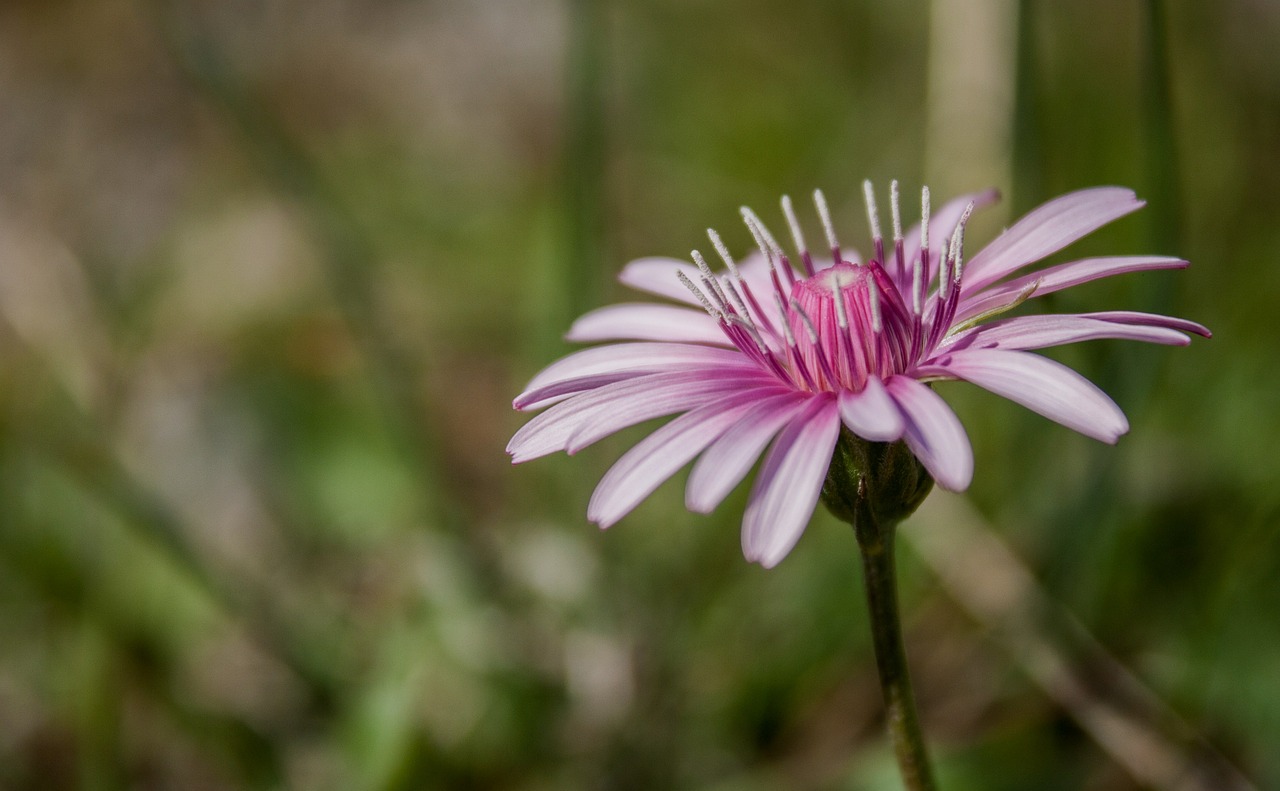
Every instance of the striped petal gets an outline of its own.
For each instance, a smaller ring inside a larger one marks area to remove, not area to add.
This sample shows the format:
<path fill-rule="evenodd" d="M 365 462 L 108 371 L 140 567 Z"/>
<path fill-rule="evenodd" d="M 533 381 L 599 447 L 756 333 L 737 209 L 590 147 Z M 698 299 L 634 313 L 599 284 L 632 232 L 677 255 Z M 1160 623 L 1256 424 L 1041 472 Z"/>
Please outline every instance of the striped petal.
<path fill-rule="evenodd" d="M 1128 421 L 1117 405 L 1095 385 L 1067 366 L 1028 352 L 987 349 L 957 351 L 917 370 L 919 375 L 948 376 L 965 380 L 1018 403 L 1047 418 L 1098 440 L 1113 443 L 1128 430 Z"/>
<path fill-rule="evenodd" d="M 739 422 L 713 443 L 695 464 L 689 478 L 686 490 L 686 508 L 699 513 L 710 513 L 746 475 L 771 439 L 802 410 L 809 397 L 796 391 L 764 399 L 742 417 Z"/>
<path fill-rule="evenodd" d="M 598 385 L 587 381 L 591 376 L 618 375 L 615 381 L 653 373 L 719 368 L 754 367 L 754 363 L 738 351 L 695 345 L 656 342 L 607 345 L 584 350 L 568 355 L 544 369 L 531 380 L 523 393 L 514 400 L 513 405 L 520 410 L 534 409 L 565 393 L 589 389 Z M 582 384 L 575 390 L 547 390 L 552 387 L 576 381 Z"/>
<path fill-rule="evenodd" d="M 1212 337 L 1212 332 L 1202 325 L 1192 321 L 1180 318 L 1148 313 L 1131 311 L 1107 311 L 1081 314 L 1081 316 L 1105 321 L 1144 326 L 1165 327 L 1202 336 L 1207 338 Z"/>
<path fill-rule="evenodd" d="M 616 523 L 666 480 L 755 407 L 761 399 L 779 393 L 776 388 L 735 393 L 679 416 L 640 442 L 620 458 L 599 482 L 588 507 L 588 518 L 604 528 Z"/>
<path fill-rule="evenodd" d="M 1117 275 L 1143 271 L 1186 268 L 1189 262 L 1179 258 L 1160 256 L 1155 257 L 1125 256 L 1090 258 L 1066 263 L 1020 277 L 983 289 L 975 289 L 966 281 L 955 321 L 958 323 L 1009 304 L 1035 282 L 1036 287 L 1030 296 L 1040 296 L 1096 280 Z"/>
<path fill-rule="evenodd" d="M 732 345 L 716 321 L 704 312 L 667 305 L 641 303 L 613 305 L 592 311 L 576 320 L 566 335 L 566 340 L 574 342 L 591 342 L 617 340 L 663 341 L 726 345 Z"/>
<path fill-rule="evenodd" d="M 597 439 L 628 426 L 695 407 L 711 399 L 747 387 L 768 385 L 776 380 L 756 371 L 721 373 L 711 376 L 701 370 L 647 375 L 607 385 L 575 396 L 534 417 L 519 430 L 508 444 L 507 451 L 517 463 L 540 457 L 561 450 L 575 451 Z"/>
<path fill-rule="evenodd" d="M 841 391 L 839 395 L 840 415 L 845 425 L 856 435 L 868 440 L 880 442 L 895 441 L 902 436 L 904 429 L 903 418 L 896 404 L 889 395 L 879 377 L 871 376 L 862 392 Z"/>
<path fill-rule="evenodd" d="M 744 517 L 742 543 L 745 557 L 770 569 L 783 559 L 795 545 L 807 524 L 817 503 L 840 430 L 839 412 L 835 399 L 828 394 L 812 397 L 801 413 L 792 420 L 775 441 L 756 480 Z"/>
<path fill-rule="evenodd" d="M 977 290 L 1051 254 L 1112 221 L 1139 209 L 1145 204 L 1129 189 L 1117 187 L 1100 187 L 1073 192 L 1048 202 L 1026 215 L 973 258 L 964 270 L 964 289 L 972 291 Z"/>
<path fill-rule="evenodd" d="M 964 349 L 1032 350 L 1097 339 L 1123 339 L 1170 345 L 1186 345 L 1191 341 L 1186 334 L 1166 326 L 1134 324 L 1102 320 L 1085 314 L 1056 314 L 1019 316 L 983 325 L 959 334 L 944 343 L 943 353 Z"/>
<path fill-rule="evenodd" d="M 889 379 L 886 388 L 901 410 L 905 420 L 903 440 L 940 486 L 951 491 L 964 491 L 972 480 L 974 462 L 970 443 L 961 423 L 946 402 L 927 386 L 908 376 L 899 375 Z"/>

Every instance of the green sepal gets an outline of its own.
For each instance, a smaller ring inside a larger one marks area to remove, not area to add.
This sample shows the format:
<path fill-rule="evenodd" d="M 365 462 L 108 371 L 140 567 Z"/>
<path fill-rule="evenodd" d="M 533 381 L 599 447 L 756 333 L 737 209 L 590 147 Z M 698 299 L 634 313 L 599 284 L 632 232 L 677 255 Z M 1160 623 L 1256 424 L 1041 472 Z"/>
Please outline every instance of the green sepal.
<path fill-rule="evenodd" d="M 877 526 L 871 529 L 885 529 L 895 525 L 915 511 L 931 490 L 934 480 L 902 441 L 890 443 L 872 442 L 859 437 L 843 426 L 821 492 L 821 500 L 836 517 L 858 528 L 862 527 L 859 515 L 869 513 Z"/>

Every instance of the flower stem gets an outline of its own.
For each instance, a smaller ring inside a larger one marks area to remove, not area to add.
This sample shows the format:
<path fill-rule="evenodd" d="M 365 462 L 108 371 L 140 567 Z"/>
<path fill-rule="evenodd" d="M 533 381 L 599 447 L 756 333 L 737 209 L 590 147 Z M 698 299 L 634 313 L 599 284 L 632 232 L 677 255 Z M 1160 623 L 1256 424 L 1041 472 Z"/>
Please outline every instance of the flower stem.
<path fill-rule="evenodd" d="M 920 725 L 903 644 L 897 598 L 894 552 L 895 523 L 880 525 L 875 518 L 865 496 L 859 496 L 855 514 L 854 527 L 862 555 L 865 588 L 868 601 L 870 622 L 879 677 L 886 708 L 887 726 L 905 787 L 909 791 L 934 791 L 937 787 L 929 761 Z"/>

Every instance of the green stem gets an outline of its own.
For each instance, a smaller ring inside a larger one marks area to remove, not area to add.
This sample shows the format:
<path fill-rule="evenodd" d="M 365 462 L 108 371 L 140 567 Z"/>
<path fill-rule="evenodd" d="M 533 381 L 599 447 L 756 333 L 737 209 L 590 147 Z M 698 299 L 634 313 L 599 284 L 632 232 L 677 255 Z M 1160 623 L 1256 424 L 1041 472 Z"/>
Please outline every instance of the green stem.
<path fill-rule="evenodd" d="M 865 495 L 865 486 L 861 486 L 855 512 L 854 528 L 861 551 L 870 622 L 879 677 L 886 708 L 887 725 L 905 787 L 909 791 L 934 791 L 937 787 L 929 761 L 919 721 L 902 638 L 895 577 L 894 545 L 895 523 L 880 525 L 875 518 Z"/>

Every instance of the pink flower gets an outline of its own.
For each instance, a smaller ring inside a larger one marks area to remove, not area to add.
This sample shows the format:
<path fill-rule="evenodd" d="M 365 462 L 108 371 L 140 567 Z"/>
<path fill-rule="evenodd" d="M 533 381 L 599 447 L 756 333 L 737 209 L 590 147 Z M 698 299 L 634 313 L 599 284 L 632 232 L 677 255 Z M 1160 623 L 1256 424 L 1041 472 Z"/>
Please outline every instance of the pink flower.
<path fill-rule="evenodd" d="M 1116 274 L 1188 266 L 1178 258 L 1150 256 L 1088 258 L 1019 275 L 1020 271 L 1104 225 L 1145 205 L 1130 190 L 1114 187 L 1087 189 L 1057 198 L 1030 212 L 969 261 L 963 259 L 963 236 L 970 212 L 997 199 L 993 191 L 955 199 L 930 217 L 928 189 L 922 194 L 922 224 L 902 234 L 896 181 L 891 190 L 893 240 L 886 251 L 871 184 L 864 184 L 874 248 L 868 261 L 839 245 L 821 191 L 813 195 L 833 259 L 817 261 L 808 250 L 788 198 L 781 203 L 804 271 L 798 271 L 760 220 L 746 207 L 741 212 L 760 249 L 737 266 L 714 231 L 708 233 L 728 271 L 715 274 L 695 250 L 696 266 L 675 259 L 649 258 L 631 262 L 619 276 L 624 284 L 683 304 L 618 304 L 585 314 L 568 332 L 570 341 L 620 341 L 571 354 L 539 373 L 513 403 L 520 411 L 550 407 L 519 430 L 506 448 L 517 463 L 562 450 L 570 454 L 616 431 L 652 418 L 680 414 L 632 448 L 606 473 L 591 498 L 587 516 L 604 528 L 614 524 L 684 465 L 699 456 L 688 480 L 686 502 L 691 511 L 710 513 L 740 481 L 772 441 L 749 498 L 741 541 L 746 558 L 772 568 L 794 547 L 815 509 L 842 425 L 865 441 L 903 441 L 941 487 L 957 491 L 967 488 L 974 472 L 970 441 L 955 414 L 926 383 L 939 380 L 967 380 L 1092 438 L 1113 444 L 1129 428 L 1124 414 L 1108 396 L 1077 372 L 1031 351 L 1091 339 L 1118 338 L 1174 345 L 1189 344 L 1188 333 L 1211 334 L 1195 322 L 1138 312 L 1014 316 L 990 321 L 1030 298 Z"/>

